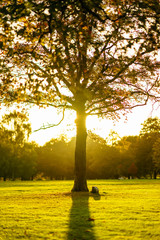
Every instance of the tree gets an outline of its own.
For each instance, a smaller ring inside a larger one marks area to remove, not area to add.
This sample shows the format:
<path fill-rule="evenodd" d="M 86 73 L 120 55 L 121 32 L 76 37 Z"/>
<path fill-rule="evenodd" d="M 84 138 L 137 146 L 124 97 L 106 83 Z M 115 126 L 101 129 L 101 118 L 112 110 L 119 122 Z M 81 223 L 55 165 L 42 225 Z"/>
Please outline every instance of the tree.
<path fill-rule="evenodd" d="M 3 177 L 3 180 L 6 181 L 7 177 L 10 177 L 10 167 L 12 159 L 13 153 L 13 144 L 11 140 L 11 137 L 10 133 L 6 129 L 1 126 L 0 131 L 0 177 Z"/>
<path fill-rule="evenodd" d="M 87 177 L 90 179 L 95 179 L 118 178 L 119 176 L 119 166 L 121 159 L 119 150 L 113 146 L 109 145 L 107 145 L 107 143 L 104 139 L 97 135 L 93 133 L 89 132 L 87 142 Z"/>
<path fill-rule="evenodd" d="M 51 179 L 69 179 L 73 178 L 73 158 L 74 160 L 73 151 L 73 144 L 70 142 L 66 142 L 66 140 L 63 136 L 59 139 L 53 139 L 48 142 L 42 147 L 41 146 L 38 150 L 38 159 L 37 163 L 38 167 L 38 172 L 43 174 L 45 177 L 49 177 Z"/>
<path fill-rule="evenodd" d="M 141 136 L 145 136 L 146 134 L 146 136 L 152 134 L 152 133 L 156 135 L 157 133 L 159 136 L 160 132 L 160 119 L 157 117 L 153 118 L 151 117 L 147 119 L 147 121 L 146 119 L 142 125 L 142 130 L 141 128 L 140 134 Z"/>
<path fill-rule="evenodd" d="M 13 110 L 15 111 L 8 113 L 10 114 L 5 114 L 2 118 L 1 125 L 6 129 L 4 130 L 8 131 L 8 135 L 10 132 L 10 135 L 11 141 L 20 146 L 23 146 L 24 142 L 29 139 L 28 138 L 31 132 L 31 124 L 27 121 L 29 121 L 29 119 L 25 113 L 19 111 Z"/>
<path fill-rule="evenodd" d="M 142 124 L 143 126 L 140 133 L 140 136 L 146 139 L 146 141 L 148 141 L 150 146 L 148 146 L 148 149 L 150 149 L 150 154 L 149 154 L 152 164 L 152 166 L 154 174 L 154 177 L 155 179 L 159 170 L 159 153 L 158 146 L 160 135 L 160 119 L 157 117 L 154 118 L 149 118 Z"/>
<path fill-rule="evenodd" d="M 157 147 L 157 142 L 160 137 L 160 119 L 156 117 L 154 118 L 149 118 L 141 125 L 143 126 L 140 132 L 140 139 L 139 152 L 140 156 L 139 160 L 141 163 L 143 167 L 142 168 L 146 169 L 147 165 L 149 167 L 148 169 L 150 172 L 150 174 L 154 173 L 154 178 L 156 178 L 158 167 L 157 163 L 158 157 L 157 160 L 155 159 L 158 153 L 156 149 Z M 143 158 L 143 162 L 142 164 L 142 160 Z"/>
<path fill-rule="evenodd" d="M 128 176 L 131 176 L 133 178 L 136 176 L 137 172 L 137 167 L 134 162 L 133 162 L 128 169 Z"/>
<path fill-rule="evenodd" d="M 10 147 L 11 157 L 8 159 L 10 159 L 9 164 L 9 177 L 12 177 L 13 181 L 15 178 L 17 174 L 18 177 L 19 173 L 19 167 L 21 163 L 20 162 L 22 152 L 21 149 L 24 145 L 24 144 L 27 140 L 31 131 L 31 126 L 29 122 L 28 123 L 28 118 L 26 114 L 22 112 L 14 111 L 7 114 L 5 114 L 2 118 L 2 120 L 0 126 L 2 130 L 2 138 L 5 145 Z M 5 160 L 5 165 L 6 163 L 6 158 Z"/>
<path fill-rule="evenodd" d="M 135 177 L 133 176 L 137 176 L 138 171 L 137 164 L 137 155 L 136 157 L 137 151 L 137 146 L 139 146 L 139 137 L 137 136 L 124 136 L 122 139 L 117 142 L 116 147 L 117 148 L 119 149 L 120 153 L 121 163 L 119 167 L 120 167 L 119 171 L 121 176 L 124 176 L 130 178 L 130 176 Z"/>
<path fill-rule="evenodd" d="M 86 125 L 86 117 L 89 115 L 105 116 L 109 118 L 114 117 L 118 117 L 120 111 L 124 112 L 134 107 L 146 104 L 148 100 L 149 96 L 156 96 L 153 92 L 154 88 L 158 86 L 157 61 L 157 55 L 159 48 L 159 23 L 160 5 L 158 0 L 152 1 L 149 0 L 141 1 L 134 0 L 125 2 L 126 1 L 70 0 L 63 1 L 53 0 L 41 0 L 12 1 L 7 2 L 2 0 L 0 12 L 1 35 L 2 39 L 0 45 L 2 55 L 0 69 L 1 98 L 3 102 L 26 102 L 36 104 L 40 106 L 51 106 L 59 108 L 75 110 L 77 114 L 76 124 L 77 132 L 76 136 L 75 159 L 75 178 L 73 191 L 88 191 L 86 179 L 86 140 L 87 136 Z"/>
<path fill-rule="evenodd" d="M 20 155 L 19 170 L 19 177 L 21 177 L 21 180 L 33 180 L 34 175 L 36 174 L 37 168 L 37 149 L 37 145 L 33 142 L 31 143 L 24 143 L 23 148 L 22 146 Z"/>
<path fill-rule="evenodd" d="M 153 150 L 152 154 L 154 169 L 154 177 L 156 180 L 157 173 L 160 172 L 160 152 L 159 148 L 160 142 L 160 138 L 158 138 L 153 145 L 153 149 L 151 150 Z"/>
<path fill-rule="evenodd" d="M 108 144 L 113 145 L 111 146 L 115 146 L 118 141 L 119 141 L 120 137 L 117 132 L 116 132 L 112 130 L 111 130 L 107 139 Z"/>

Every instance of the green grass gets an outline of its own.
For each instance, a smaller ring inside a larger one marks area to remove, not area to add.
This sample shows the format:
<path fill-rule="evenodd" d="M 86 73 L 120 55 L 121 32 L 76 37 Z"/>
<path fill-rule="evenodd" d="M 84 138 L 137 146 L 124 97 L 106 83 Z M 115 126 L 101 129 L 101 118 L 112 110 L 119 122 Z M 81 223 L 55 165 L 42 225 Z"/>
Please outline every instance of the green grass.
<path fill-rule="evenodd" d="M 45 239 L 48 240 L 105 240 L 115 240 L 124 239 L 128 240 L 147 239 L 160 239 L 160 180 L 96 180 L 87 182 L 91 191 L 91 186 L 96 185 L 100 190 L 100 197 L 93 194 L 81 193 L 70 194 L 73 183 L 72 181 L 53 181 L 21 182 L 17 181 L 13 182 L 0 182 L 0 240 L 28 239 L 33 240 Z"/>

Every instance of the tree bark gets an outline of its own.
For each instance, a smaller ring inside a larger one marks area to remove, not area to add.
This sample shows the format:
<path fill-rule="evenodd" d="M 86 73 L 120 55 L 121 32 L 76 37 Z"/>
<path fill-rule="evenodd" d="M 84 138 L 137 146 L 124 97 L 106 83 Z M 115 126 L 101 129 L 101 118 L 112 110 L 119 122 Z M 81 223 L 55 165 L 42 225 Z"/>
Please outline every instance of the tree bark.
<path fill-rule="evenodd" d="M 86 142 L 87 138 L 86 125 L 86 118 L 85 111 L 81 110 L 77 111 L 76 127 L 77 129 L 76 137 L 75 156 L 75 174 L 74 185 L 72 191 L 79 192 L 81 191 L 88 192 L 87 182 L 86 177 Z"/>

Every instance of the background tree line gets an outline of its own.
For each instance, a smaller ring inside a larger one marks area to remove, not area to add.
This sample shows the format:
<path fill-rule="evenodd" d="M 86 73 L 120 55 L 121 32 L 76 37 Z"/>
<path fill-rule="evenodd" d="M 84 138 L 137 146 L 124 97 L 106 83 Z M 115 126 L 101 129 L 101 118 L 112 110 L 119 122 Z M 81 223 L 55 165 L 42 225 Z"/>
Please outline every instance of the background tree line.
<path fill-rule="evenodd" d="M 31 132 L 31 127 L 29 123 L 26 114 L 14 111 L 15 112 L 7 114 L 1 119 L 0 130 L 0 178 L 4 180 L 8 179 L 12 180 L 19 179 L 23 180 L 44 179 L 74 179 L 74 156 L 75 138 L 69 140 L 64 136 L 62 136 L 58 139 L 52 139 L 43 146 L 39 146 L 34 142 L 28 142 L 28 137 Z M 125 136 L 120 139 L 116 133 L 112 132 L 108 138 L 104 139 L 97 135 L 88 131 L 87 150 L 87 179 L 102 179 L 126 177 L 127 178 L 133 177 L 142 178 L 156 178 L 160 171 L 160 151 L 159 147 L 160 141 L 160 119 L 156 118 L 149 118 L 142 124 L 142 128 L 139 136 Z"/>

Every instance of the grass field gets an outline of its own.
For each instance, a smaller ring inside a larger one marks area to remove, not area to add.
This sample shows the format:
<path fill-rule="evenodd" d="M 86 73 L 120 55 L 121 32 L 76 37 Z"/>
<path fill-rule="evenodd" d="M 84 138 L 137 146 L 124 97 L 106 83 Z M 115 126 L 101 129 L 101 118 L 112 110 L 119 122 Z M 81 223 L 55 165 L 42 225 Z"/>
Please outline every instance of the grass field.
<path fill-rule="evenodd" d="M 72 181 L 48 181 L 26 182 L 14 181 L 16 182 L 0 182 L 0 240 L 28 239 L 33 240 L 43 239 L 48 240 L 105 240 L 130 239 L 134 240 L 141 239 L 160 239 L 160 180 L 93 180 L 87 182 L 91 191 L 91 186 L 96 185 L 100 190 L 100 196 L 89 193 L 70 193 L 73 183 Z"/>

